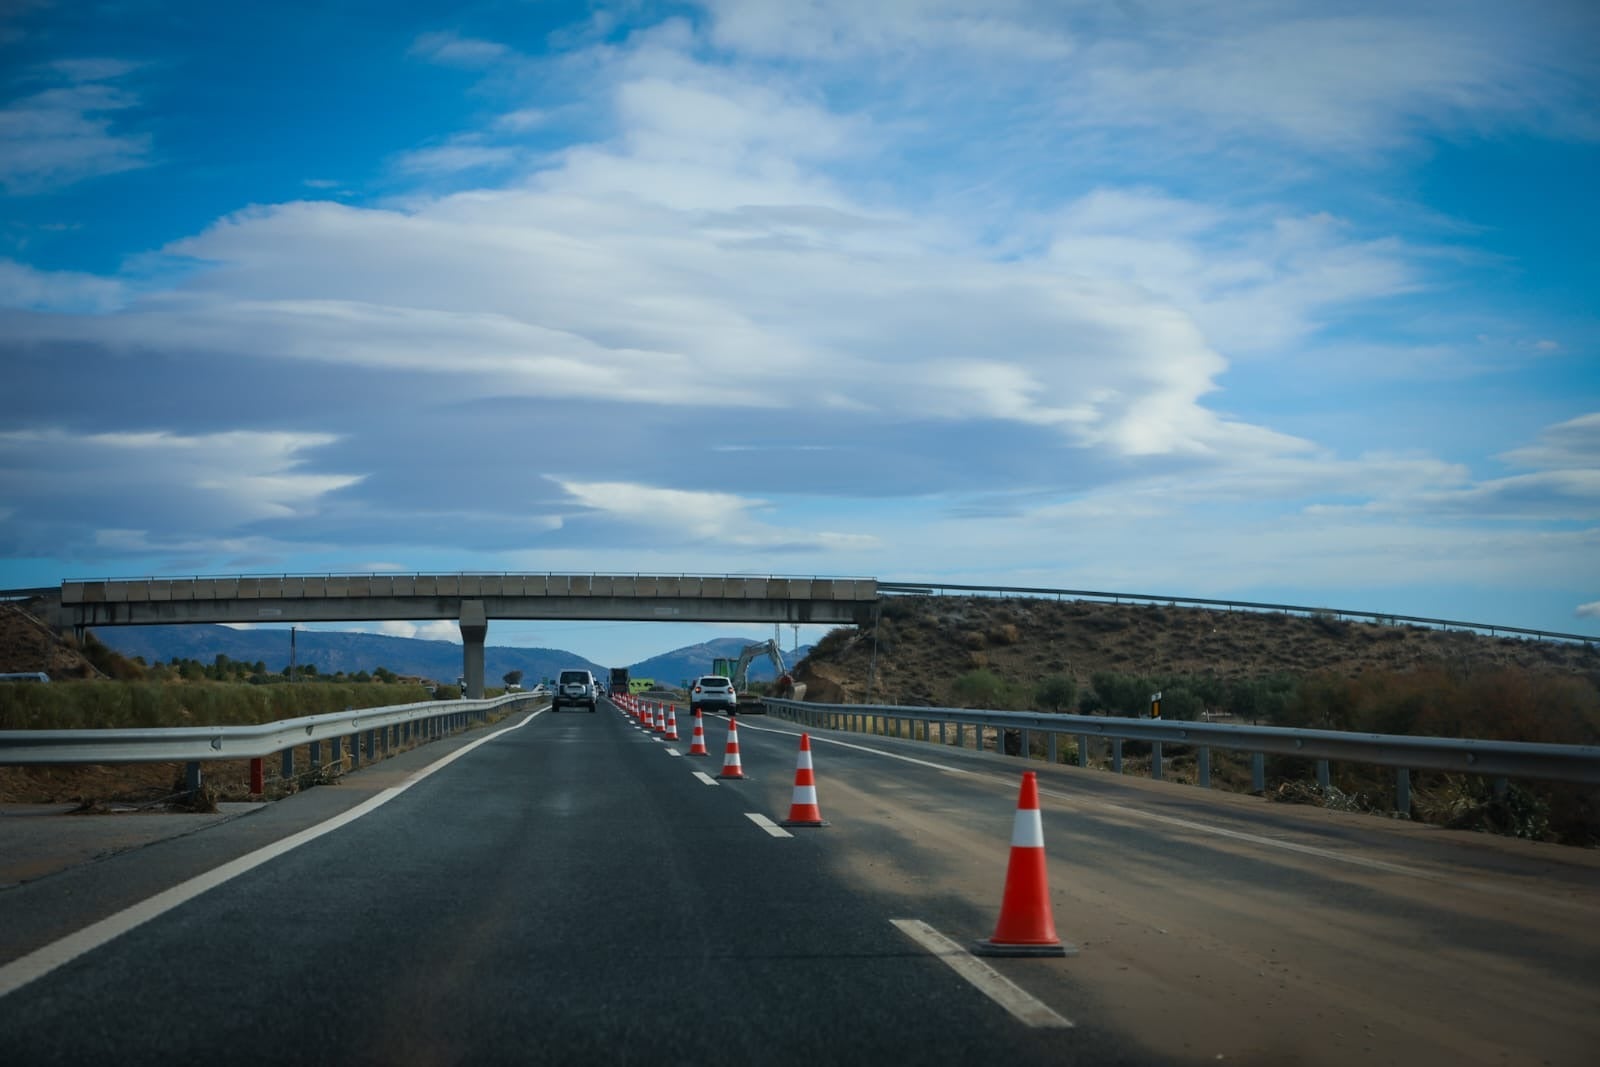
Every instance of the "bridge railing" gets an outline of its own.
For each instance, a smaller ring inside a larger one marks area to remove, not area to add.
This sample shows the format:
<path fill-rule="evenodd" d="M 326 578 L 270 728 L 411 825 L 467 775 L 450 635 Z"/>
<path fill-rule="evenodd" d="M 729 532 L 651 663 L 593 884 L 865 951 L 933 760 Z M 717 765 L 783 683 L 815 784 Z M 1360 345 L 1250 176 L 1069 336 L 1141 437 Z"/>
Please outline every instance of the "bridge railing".
<path fill-rule="evenodd" d="M 733 574 L 708 575 L 688 574 L 666 575 L 585 573 L 464 573 L 306 574 L 68 579 L 59 588 L 64 605 L 104 603 L 416 596 L 457 598 L 530 597 L 624 597 L 714 599 L 779 599 L 874 600 L 877 595 L 876 581 L 872 578 Z"/>
<path fill-rule="evenodd" d="M 871 705 L 815 704 L 768 697 L 762 700 L 768 712 L 804 725 L 932 741 L 936 725 L 938 742 L 947 745 L 947 729 L 954 727 L 954 744 L 963 746 L 966 728 L 972 727 L 976 747 L 983 747 L 984 730 L 993 730 L 997 738 L 1019 735 L 1014 755 L 1030 759 L 1033 736 L 1045 735 L 1049 761 L 1058 762 L 1058 737 L 1076 737 L 1078 765 L 1088 767 L 1091 739 L 1109 740 L 1113 773 L 1122 773 L 1124 740 L 1147 742 L 1151 745 L 1151 778 L 1162 779 L 1163 745 L 1193 746 L 1197 759 L 1197 786 L 1211 787 L 1210 755 L 1212 748 L 1251 754 L 1253 792 L 1265 790 L 1265 754 L 1315 759 L 1318 785 L 1327 791 L 1330 761 L 1388 766 L 1396 770 L 1396 811 L 1410 813 L 1410 772 L 1424 770 L 1486 776 L 1498 780 L 1517 778 L 1600 786 L 1600 747 L 1374 734 L 1248 725 L 991 710 Z M 1004 753 L 1009 748 L 1001 739 L 996 748 Z"/>
<path fill-rule="evenodd" d="M 516 694 L 491 699 L 440 701 L 349 710 L 252 725 L 124 729 L 27 730 L 0 731 L 0 765 L 57 765 L 185 762 L 189 790 L 201 787 L 200 768 L 205 762 L 251 760 L 252 793 L 261 793 L 262 760 L 281 754 L 283 778 L 295 776 L 294 749 L 309 745 L 312 766 L 321 766 L 323 745 L 331 745 L 331 763 L 343 762 L 347 740 L 352 767 L 359 766 L 364 751 L 368 760 L 414 741 L 436 739 L 483 722 L 496 710 L 545 701 L 544 697 L 532 694 Z"/>

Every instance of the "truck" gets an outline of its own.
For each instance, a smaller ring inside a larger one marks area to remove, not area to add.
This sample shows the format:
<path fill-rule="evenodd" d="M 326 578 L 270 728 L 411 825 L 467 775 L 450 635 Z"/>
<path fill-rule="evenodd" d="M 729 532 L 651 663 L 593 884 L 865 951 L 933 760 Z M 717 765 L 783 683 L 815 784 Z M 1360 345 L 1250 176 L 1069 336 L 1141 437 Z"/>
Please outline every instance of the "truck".
<path fill-rule="evenodd" d="M 610 671 L 610 678 L 608 692 L 612 694 L 627 694 L 631 692 L 629 674 L 629 669 L 621 667 L 613 667 Z"/>

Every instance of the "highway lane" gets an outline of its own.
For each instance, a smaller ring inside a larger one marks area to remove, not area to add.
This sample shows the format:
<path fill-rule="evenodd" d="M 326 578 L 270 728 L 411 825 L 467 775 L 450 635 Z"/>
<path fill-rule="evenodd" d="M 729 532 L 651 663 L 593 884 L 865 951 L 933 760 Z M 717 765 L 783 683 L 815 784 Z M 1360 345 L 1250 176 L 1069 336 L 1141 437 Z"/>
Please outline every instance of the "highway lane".
<path fill-rule="evenodd" d="M 775 839 L 745 813 L 785 814 L 761 805 L 775 781 L 703 785 L 691 762 L 605 707 L 599 714 L 543 714 L 471 751 L 358 819 L 225 882 L 0 998 L 0 1062 L 30 1063 L 310 1060 L 385 1063 L 876 1062 L 904 1056 L 920 1063 L 1054 1063 L 1165 1062 L 1094 1022 L 1068 1030 L 1026 1027 L 890 925 L 907 914 L 903 895 L 872 892 L 833 876 L 829 854 L 843 839 L 823 831 Z M 7 912 L 44 905 L 53 887 L 76 886 L 81 914 L 105 915 L 124 871 L 156 885 L 149 858 L 130 853 L 98 864 L 93 882 L 46 879 L 6 892 Z M 171 860 L 208 847 L 216 858 L 239 853 L 239 845 L 202 844 L 198 834 L 159 846 Z M 283 801 L 325 806 L 339 787 Z"/>
<path fill-rule="evenodd" d="M 1591 1063 L 1600 1035 L 1600 854 L 1313 809 L 1034 761 L 1025 766 L 1038 771 L 1057 925 L 1084 953 L 1063 965 L 1031 968 L 1028 987 L 1049 1004 L 1070 1004 L 1075 1018 L 1096 1018 L 1166 1056 L 1263 1063 Z M 930 744 L 813 730 L 819 802 L 839 841 L 827 854 L 834 875 L 869 892 L 897 894 L 935 925 L 964 936 L 983 936 L 994 922 L 1021 760 Z M 765 717 L 741 718 L 740 747 L 750 773 L 774 784 L 766 802 L 777 805 L 800 728 Z"/>
<path fill-rule="evenodd" d="M 1589 1063 L 1600 1032 L 1600 858 L 1593 852 L 1463 834 L 1038 763 L 1057 926 L 1084 951 L 1072 960 L 992 960 L 995 969 L 1078 1026 L 1068 1030 L 1028 1030 L 890 926 L 890 919 L 919 918 L 964 944 L 994 929 L 1022 762 L 993 754 L 814 730 L 820 807 L 833 826 L 771 839 L 745 813 L 782 819 L 791 798 L 798 727 L 764 716 L 740 719 L 746 782 L 702 783 L 721 768 L 726 722 L 707 718 L 710 758 L 687 758 L 689 718 L 680 718 L 681 743 L 660 744 L 606 710 L 545 716 L 474 751 L 366 817 L 224 885 L 0 1000 L 0 1062 L 74 1062 L 111 1051 L 136 1063 L 171 1053 L 279 1060 L 305 1047 L 359 1062 L 672 1062 L 868 1062 L 895 1055 L 927 1062 L 1398 1063 Z M 231 824 L 0 893 L 0 960 L 369 796 L 462 741 L 407 755 Z"/>

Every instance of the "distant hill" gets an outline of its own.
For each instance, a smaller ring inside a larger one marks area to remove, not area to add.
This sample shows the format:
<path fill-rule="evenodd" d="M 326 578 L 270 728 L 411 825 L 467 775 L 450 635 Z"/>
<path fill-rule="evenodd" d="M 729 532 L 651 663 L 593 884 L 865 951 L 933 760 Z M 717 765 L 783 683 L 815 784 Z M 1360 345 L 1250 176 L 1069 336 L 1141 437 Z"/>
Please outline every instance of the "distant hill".
<path fill-rule="evenodd" d="M 451 642 L 369 634 L 302 630 L 296 636 L 297 663 L 314 665 L 319 673 L 370 671 L 380 666 L 402 675 L 415 675 L 452 683 L 462 672 L 462 645 Z M 263 662 L 271 673 L 280 671 L 289 663 L 290 637 L 286 630 L 240 630 L 218 625 L 184 625 L 103 627 L 93 631 L 102 642 L 127 656 L 141 656 L 148 662 L 167 662 L 176 657 L 212 662 L 219 653 L 243 662 Z M 572 652 L 547 648 L 490 646 L 485 649 L 485 684 L 498 685 L 504 673 L 521 669 L 528 681 L 554 677 L 563 668 L 583 667 L 601 675 L 603 668 Z"/>
<path fill-rule="evenodd" d="M 288 664 L 290 638 L 287 630 L 241 630 L 219 625 L 217 624 L 102 627 L 93 632 L 105 645 L 128 656 L 140 656 L 147 662 L 167 662 L 176 657 L 211 663 L 219 653 L 246 663 L 263 662 L 270 672 L 279 672 Z M 452 683 L 462 670 L 462 646 L 453 642 L 357 633 L 300 630 L 296 639 L 297 662 L 314 664 L 319 673 L 370 671 L 381 666 L 402 675 L 416 675 Z M 527 681 L 554 677 L 564 668 L 587 668 L 603 679 L 609 676 L 609 666 L 597 664 L 575 653 L 559 649 L 491 646 L 485 649 L 485 682 L 493 686 L 510 670 L 522 670 Z M 733 658 L 755 640 L 735 637 L 677 649 L 629 666 L 630 674 L 672 685 L 710 671 L 714 657 Z M 765 655 L 751 664 L 751 681 L 773 680 L 775 672 Z M 811 647 L 801 647 L 802 657 Z"/>

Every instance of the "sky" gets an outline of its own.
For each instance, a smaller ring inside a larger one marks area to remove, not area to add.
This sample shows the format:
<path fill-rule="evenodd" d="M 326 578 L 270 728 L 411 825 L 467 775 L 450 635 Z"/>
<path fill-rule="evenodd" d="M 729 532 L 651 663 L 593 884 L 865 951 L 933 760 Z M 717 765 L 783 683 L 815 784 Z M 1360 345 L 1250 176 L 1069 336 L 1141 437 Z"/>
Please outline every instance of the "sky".
<path fill-rule="evenodd" d="M 679 3 L 454 2 L 217 3 L 11 0 L 0 18 L 0 589 L 139 575 L 472 571 L 830 575 L 1260 600 L 1600 634 L 1600 7 L 1583 0 L 1336 3 L 1242 0 L 707 0 Z M 489 643 L 559 646 L 611 663 L 750 628 L 495 622 Z M 382 632 L 458 638 L 451 624 L 388 623 Z"/>

